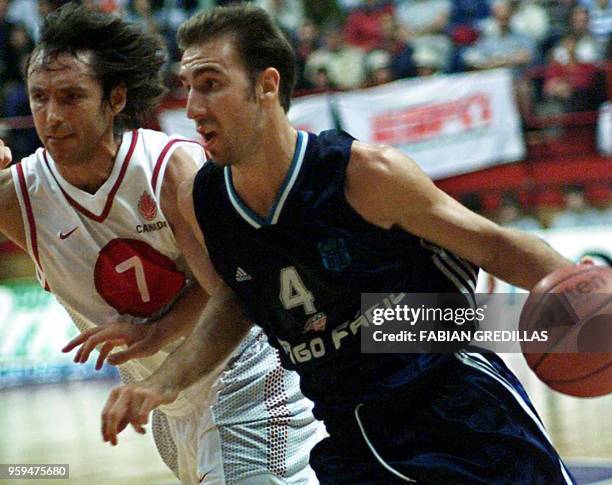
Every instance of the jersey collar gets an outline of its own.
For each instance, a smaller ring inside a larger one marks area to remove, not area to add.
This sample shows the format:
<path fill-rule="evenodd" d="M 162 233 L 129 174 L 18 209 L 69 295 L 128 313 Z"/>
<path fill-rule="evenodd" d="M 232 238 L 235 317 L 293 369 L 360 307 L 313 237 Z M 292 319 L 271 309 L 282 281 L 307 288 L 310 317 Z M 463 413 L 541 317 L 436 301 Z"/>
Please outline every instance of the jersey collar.
<path fill-rule="evenodd" d="M 267 217 L 263 218 L 250 209 L 241 199 L 233 186 L 231 171 L 229 166 L 224 167 L 224 176 L 227 192 L 232 205 L 241 217 L 254 228 L 258 229 L 266 225 L 276 225 L 286 201 L 296 181 L 302 166 L 308 140 L 308 133 L 300 131 L 298 131 L 294 155 L 289 169 L 286 175 L 280 190 L 276 197 Z"/>

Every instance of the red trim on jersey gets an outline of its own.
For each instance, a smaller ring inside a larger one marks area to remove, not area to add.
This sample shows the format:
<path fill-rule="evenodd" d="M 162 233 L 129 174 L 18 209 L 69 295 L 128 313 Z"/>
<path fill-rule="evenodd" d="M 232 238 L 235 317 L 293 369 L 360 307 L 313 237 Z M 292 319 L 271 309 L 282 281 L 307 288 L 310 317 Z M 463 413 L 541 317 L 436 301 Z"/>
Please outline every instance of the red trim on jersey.
<path fill-rule="evenodd" d="M 125 175 L 132 155 L 138 139 L 138 131 L 134 130 L 131 143 L 129 149 L 122 166 L 118 177 L 108 196 L 103 212 L 99 215 L 93 213 L 83 207 L 68 194 L 66 192 L 57 180 L 49 165 L 47 157 L 46 150 L 43 152 L 44 160 L 51 174 L 60 188 L 60 189 L 70 205 L 86 216 L 95 221 L 101 223 L 106 219 L 112 207 L 116 193 L 120 187 Z"/>
<path fill-rule="evenodd" d="M 154 191 L 156 190 L 157 182 L 162 165 L 165 158 L 169 150 L 175 143 L 180 142 L 184 142 L 193 143 L 201 147 L 204 151 L 206 156 L 207 156 L 203 146 L 199 143 L 197 141 L 185 139 L 174 139 L 169 141 L 162 150 L 156 162 L 153 173 L 152 178 L 151 184 Z"/>
<path fill-rule="evenodd" d="M 33 212 L 28 190 L 23 170 L 23 166 L 20 164 L 16 164 L 16 168 L 19 180 L 20 188 L 25 205 L 29 228 L 30 240 L 31 245 L 35 262 L 38 267 L 42 281 L 44 281 L 44 289 L 49 291 L 49 287 L 43 272 L 38 250 L 36 226 Z"/>

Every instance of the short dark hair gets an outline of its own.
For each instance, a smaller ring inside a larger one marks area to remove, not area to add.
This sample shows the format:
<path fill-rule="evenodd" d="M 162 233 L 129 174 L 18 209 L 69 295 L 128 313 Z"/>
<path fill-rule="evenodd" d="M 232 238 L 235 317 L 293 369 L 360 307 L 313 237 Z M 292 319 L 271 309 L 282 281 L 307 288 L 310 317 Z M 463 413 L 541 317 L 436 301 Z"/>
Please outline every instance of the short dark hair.
<path fill-rule="evenodd" d="M 276 26 L 271 18 L 263 9 L 247 4 L 218 7 L 200 12 L 183 23 L 176 34 L 180 48 L 184 50 L 188 48 L 225 35 L 233 36 L 235 45 L 252 83 L 256 80 L 257 76 L 267 68 L 272 67 L 277 69 L 280 74 L 279 96 L 281 104 L 286 113 L 289 109 L 293 90 L 296 80 L 296 74 L 295 55 L 292 47 L 280 29 Z"/>
<path fill-rule="evenodd" d="M 157 36 L 147 33 L 138 26 L 124 21 L 116 16 L 100 12 L 71 2 L 46 17 L 42 27 L 39 42 L 28 60 L 26 70 L 27 74 L 33 61 L 42 55 L 42 65 L 47 66 L 62 54 L 76 55 L 88 52 L 92 54 L 92 72 L 102 87 L 104 100 L 108 101 L 112 89 L 120 85 L 125 85 L 127 93 L 126 107 L 115 119 L 115 129 L 136 128 L 145 122 L 166 90 L 163 83 L 162 67 L 166 60 L 166 52 L 162 42 Z"/>

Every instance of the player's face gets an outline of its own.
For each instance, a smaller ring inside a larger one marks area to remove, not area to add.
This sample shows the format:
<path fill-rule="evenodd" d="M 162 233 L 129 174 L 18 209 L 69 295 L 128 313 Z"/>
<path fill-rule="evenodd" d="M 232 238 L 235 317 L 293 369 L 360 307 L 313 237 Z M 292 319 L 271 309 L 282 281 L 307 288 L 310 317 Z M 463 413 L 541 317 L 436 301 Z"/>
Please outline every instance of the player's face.
<path fill-rule="evenodd" d="M 180 77 L 188 91 L 187 116 L 196 122 L 197 130 L 203 138 L 206 150 L 217 164 L 224 165 L 237 164 L 255 150 L 261 140 L 261 136 L 264 123 L 261 107 L 255 93 L 255 88 L 249 79 L 238 53 L 230 36 L 222 36 L 186 49 L 181 60 Z"/>
<path fill-rule="evenodd" d="M 60 165 L 74 166 L 88 162 L 94 155 L 101 142 L 112 135 L 112 125 L 113 115 L 107 103 L 103 103 L 103 92 L 100 83 L 94 78 L 88 55 L 83 54 L 76 57 L 69 54 L 61 54 L 47 65 L 42 65 L 40 55 L 32 59 L 28 75 L 28 94 L 37 134 L 55 161 Z"/>

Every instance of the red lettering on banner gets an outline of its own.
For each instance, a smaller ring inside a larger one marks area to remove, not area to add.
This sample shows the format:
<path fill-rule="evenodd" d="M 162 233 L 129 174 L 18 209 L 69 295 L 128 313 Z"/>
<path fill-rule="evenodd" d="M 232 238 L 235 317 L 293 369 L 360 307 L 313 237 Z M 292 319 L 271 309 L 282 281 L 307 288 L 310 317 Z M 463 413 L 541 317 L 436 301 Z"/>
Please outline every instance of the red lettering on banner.
<path fill-rule="evenodd" d="M 471 129 L 489 126 L 492 120 L 491 103 L 490 98 L 485 94 L 479 93 L 455 101 L 408 108 L 384 113 L 376 116 L 372 120 L 373 142 L 394 145 L 421 141 L 445 134 L 455 134 L 465 132 Z"/>

